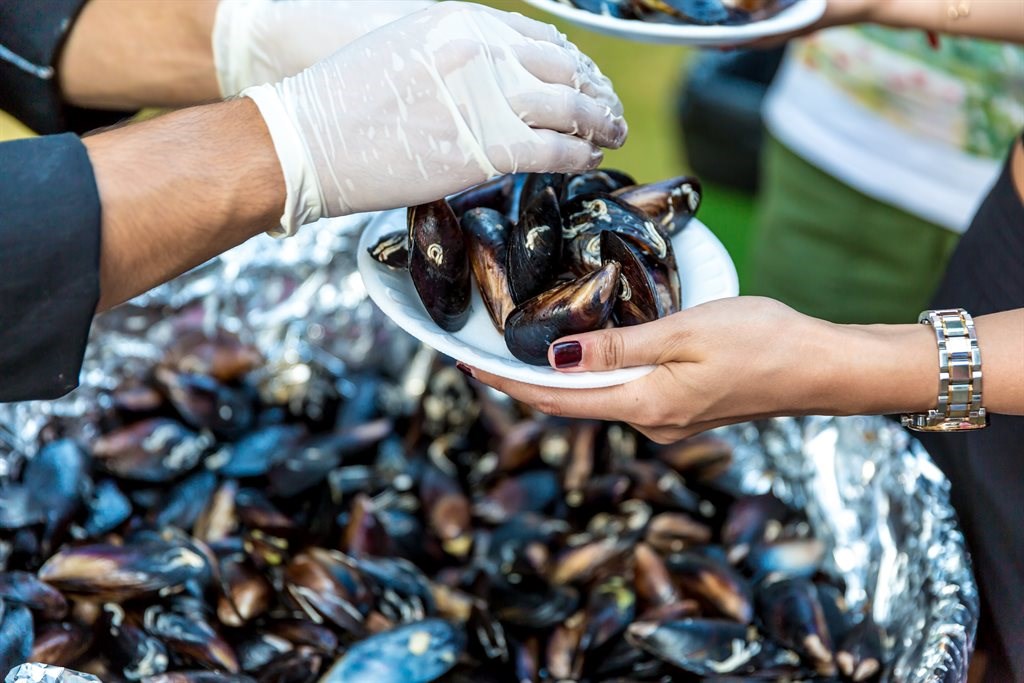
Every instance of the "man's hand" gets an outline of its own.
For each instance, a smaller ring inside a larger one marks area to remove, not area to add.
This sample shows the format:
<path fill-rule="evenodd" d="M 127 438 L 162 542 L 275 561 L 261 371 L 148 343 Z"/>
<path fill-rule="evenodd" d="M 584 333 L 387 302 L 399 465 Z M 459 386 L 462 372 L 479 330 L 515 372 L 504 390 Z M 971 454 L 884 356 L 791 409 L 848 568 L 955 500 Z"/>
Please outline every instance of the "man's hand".
<path fill-rule="evenodd" d="M 395 21 L 347 45 L 327 59 L 278 84 L 258 86 L 242 92 L 257 102 L 274 140 L 289 193 L 282 224 L 286 235 L 321 217 L 408 206 L 431 201 L 500 174 L 521 171 L 579 171 L 597 166 L 603 157 L 599 147 L 620 147 L 627 135 L 621 105 L 610 84 L 591 61 L 552 26 L 475 4 L 445 2 Z"/>

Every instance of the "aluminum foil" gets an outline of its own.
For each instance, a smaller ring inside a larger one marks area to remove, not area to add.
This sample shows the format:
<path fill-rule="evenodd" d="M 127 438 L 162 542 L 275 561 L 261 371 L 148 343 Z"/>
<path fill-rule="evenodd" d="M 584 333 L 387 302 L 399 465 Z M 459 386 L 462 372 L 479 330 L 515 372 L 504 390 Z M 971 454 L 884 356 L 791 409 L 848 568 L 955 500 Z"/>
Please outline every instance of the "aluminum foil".
<path fill-rule="evenodd" d="M 965 681 L 978 618 L 978 596 L 964 542 L 949 500 L 949 484 L 921 446 L 900 428 L 881 417 L 784 418 L 723 428 L 717 433 L 736 444 L 734 463 L 722 480 L 738 492 L 774 492 L 780 499 L 805 510 L 817 536 L 829 544 L 828 568 L 846 579 L 848 602 L 871 610 L 876 621 L 888 629 L 889 663 L 883 680 L 901 683 Z M 328 387 L 346 395 L 350 373 L 368 370 L 399 378 L 401 369 L 433 354 L 418 352 L 418 343 L 390 324 L 368 299 L 355 265 L 355 248 L 368 216 L 355 216 L 306 227 L 290 240 L 257 238 L 94 321 L 79 389 L 59 401 L 0 404 L 0 484 L 35 450 L 45 430 L 55 428 L 88 441 L 95 433 L 94 417 L 119 381 L 152 368 L 184 324 L 226 329 L 257 346 L 267 359 L 260 390 L 302 399 Z M 399 385 L 399 393 L 417 389 Z"/>

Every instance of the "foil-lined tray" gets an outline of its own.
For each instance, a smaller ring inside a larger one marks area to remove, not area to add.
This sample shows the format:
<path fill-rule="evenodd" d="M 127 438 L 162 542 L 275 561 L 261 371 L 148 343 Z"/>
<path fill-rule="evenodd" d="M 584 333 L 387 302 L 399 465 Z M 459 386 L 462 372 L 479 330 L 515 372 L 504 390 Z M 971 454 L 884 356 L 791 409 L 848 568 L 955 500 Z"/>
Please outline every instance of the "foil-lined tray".
<path fill-rule="evenodd" d="M 949 500 L 949 484 L 921 446 L 899 427 L 881 417 L 785 418 L 726 427 L 716 432 L 736 444 L 734 462 L 721 481 L 740 492 L 771 491 L 783 500 L 805 510 L 817 536 L 829 544 L 828 569 L 846 578 L 848 602 L 854 607 L 867 607 L 888 633 L 888 666 L 882 680 L 903 683 L 965 681 L 978 619 L 978 595 L 965 545 Z M 346 396 L 353 372 L 382 372 L 394 378 L 413 356 L 419 344 L 392 325 L 369 301 L 355 265 L 355 247 L 369 216 L 355 216 L 307 226 L 290 240 L 259 237 L 95 320 L 78 390 L 58 401 L 0 404 L 0 486 L 56 422 L 64 433 L 88 441 L 95 435 L 95 417 L 115 386 L 130 376 L 140 376 L 153 366 L 184 324 L 226 329 L 257 345 L 267 360 L 259 390 L 290 400 L 308 400 L 328 387 Z"/>

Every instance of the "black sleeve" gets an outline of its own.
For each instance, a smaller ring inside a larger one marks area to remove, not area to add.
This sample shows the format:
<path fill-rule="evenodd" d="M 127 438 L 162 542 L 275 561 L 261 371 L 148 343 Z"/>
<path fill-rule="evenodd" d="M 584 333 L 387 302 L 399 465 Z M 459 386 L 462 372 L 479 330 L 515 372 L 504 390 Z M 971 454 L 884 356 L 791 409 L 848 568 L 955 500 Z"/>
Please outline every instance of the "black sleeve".
<path fill-rule="evenodd" d="M 126 113 L 89 110 L 70 106 L 63 102 L 56 73 L 56 67 L 64 41 L 86 0 L 0 0 L 0 108 L 11 114 L 38 133 L 49 134 L 70 130 L 80 132 L 111 124 L 125 117 Z"/>
<path fill-rule="evenodd" d="M 0 143 L 0 401 L 56 398 L 75 388 L 99 291 L 100 203 L 92 167 L 82 142 L 72 133 Z"/>

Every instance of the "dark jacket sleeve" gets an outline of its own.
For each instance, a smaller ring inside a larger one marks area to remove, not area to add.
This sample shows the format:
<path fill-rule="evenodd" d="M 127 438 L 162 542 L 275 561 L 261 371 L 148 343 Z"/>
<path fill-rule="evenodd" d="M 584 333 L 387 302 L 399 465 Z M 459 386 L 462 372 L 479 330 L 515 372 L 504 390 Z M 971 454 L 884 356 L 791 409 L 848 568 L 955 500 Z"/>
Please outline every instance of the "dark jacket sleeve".
<path fill-rule="evenodd" d="M 0 143 L 0 401 L 56 398 L 75 388 L 99 291 L 100 203 L 92 166 L 82 142 L 72 133 Z"/>
<path fill-rule="evenodd" d="M 110 112 L 82 109 L 68 105 L 62 100 L 56 69 L 65 39 L 86 0 L 0 0 L 0 108 L 11 114 L 38 133 L 47 134 L 68 131 L 82 132 L 111 124 L 125 117 L 126 112 Z"/>

